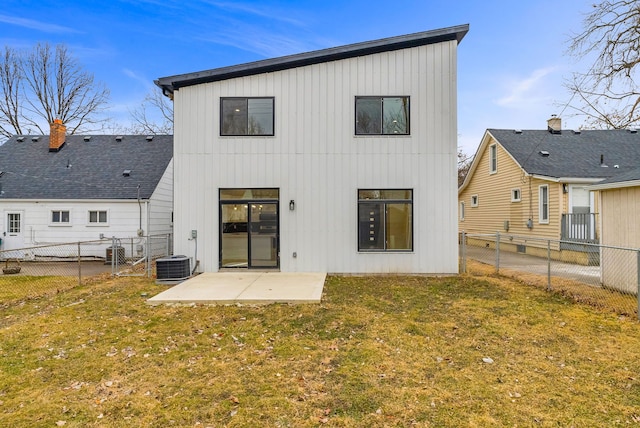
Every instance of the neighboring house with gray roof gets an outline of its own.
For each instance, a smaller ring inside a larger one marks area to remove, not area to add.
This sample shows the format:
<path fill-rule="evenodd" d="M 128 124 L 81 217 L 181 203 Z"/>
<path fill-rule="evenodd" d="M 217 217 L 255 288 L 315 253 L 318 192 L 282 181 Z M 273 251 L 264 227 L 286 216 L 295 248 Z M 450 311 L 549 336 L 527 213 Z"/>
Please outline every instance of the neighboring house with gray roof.
<path fill-rule="evenodd" d="M 458 254 L 456 210 L 457 60 L 458 45 L 470 29 L 467 24 L 204 71 L 160 78 L 155 82 L 174 102 L 175 124 L 175 254 L 197 255 L 202 271 L 215 272 L 224 269 L 273 269 L 285 272 L 390 273 L 457 274 Z"/>
<path fill-rule="evenodd" d="M 115 237 L 126 238 L 170 232 L 172 227 L 173 178 L 172 158 L 173 152 L 173 137 L 168 135 L 143 136 L 127 135 L 65 135 L 64 126 L 58 122 L 53 124 L 51 135 L 29 136 L 13 136 L 0 147 L 0 201 L 2 250 Z M 105 256 L 105 250 L 96 251 L 96 256 Z"/>
<path fill-rule="evenodd" d="M 638 265 L 639 261 L 637 251 L 621 250 L 617 247 L 636 249 L 640 249 L 640 223 L 638 219 L 638 212 L 640 208 L 640 168 L 635 168 L 610 178 L 590 187 L 591 191 L 596 191 L 600 209 L 599 219 L 601 242 L 604 246 L 601 250 L 601 280 L 604 285 L 634 294 L 638 293 Z"/>
<path fill-rule="evenodd" d="M 459 229 L 468 233 L 502 233 L 514 236 L 535 237 L 579 243 L 599 243 L 598 201 L 590 186 L 607 179 L 628 173 L 640 164 L 640 134 L 633 130 L 592 130 L 574 131 L 561 129 L 561 118 L 553 117 L 548 122 L 547 130 L 526 130 L 488 129 L 482 140 L 468 174 L 458 192 L 459 210 Z M 584 246 L 563 243 L 552 247 L 557 258 L 593 263 L 592 258 L 578 254 L 573 250 L 590 249 Z M 530 240 L 513 244 L 514 249 L 523 252 L 539 252 L 541 246 L 546 253 L 546 243 Z"/>

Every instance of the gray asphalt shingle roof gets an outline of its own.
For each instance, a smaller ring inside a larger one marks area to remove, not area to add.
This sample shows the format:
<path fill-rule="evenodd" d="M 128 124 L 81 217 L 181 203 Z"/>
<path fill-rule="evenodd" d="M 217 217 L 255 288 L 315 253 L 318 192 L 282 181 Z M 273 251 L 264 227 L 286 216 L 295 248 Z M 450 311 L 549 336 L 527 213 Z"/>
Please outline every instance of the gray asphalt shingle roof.
<path fill-rule="evenodd" d="M 64 146 L 57 152 L 49 152 L 49 136 L 39 136 L 38 141 L 33 141 L 32 136 L 12 137 L 0 147 L 0 199 L 138 199 L 138 184 L 140 188 L 139 197 L 146 200 L 151 196 L 167 167 L 173 155 L 173 135 L 155 135 L 152 140 L 147 140 L 146 136 L 124 135 L 121 141 L 117 141 L 115 135 L 92 135 L 87 142 L 84 135 L 66 135 Z M 131 170 L 128 177 L 123 175 L 124 170 Z"/>
<path fill-rule="evenodd" d="M 570 130 L 564 130 L 559 134 L 553 134 L 546 130 L 525 130 L 519 131 L 500 129 L 488 129 L 489 133 L 508 151 L 527 173 L 531 174 L 551 177 L 600 178 L 604 179 L 628 172 L 640 167 L 640 133 L 623 130 L 587 130 L 577 133 Z M 547 152 L 549 156 L 541 156 L 542 151 Z"/>

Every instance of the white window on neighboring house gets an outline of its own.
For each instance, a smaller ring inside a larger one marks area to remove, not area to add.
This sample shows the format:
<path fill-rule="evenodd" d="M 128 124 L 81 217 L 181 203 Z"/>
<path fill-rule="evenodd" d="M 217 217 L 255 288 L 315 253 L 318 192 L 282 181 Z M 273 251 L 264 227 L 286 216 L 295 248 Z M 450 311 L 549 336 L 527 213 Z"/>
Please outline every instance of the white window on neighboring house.
<path fill-rule="evenodd" d="M 68 225 L 70 222 L 70 214 L 68 210 L 55 210 L 51 211 L 51 224 L 54 225 Z"/>
<path fill-rule="evenodd" d="M 93 211 L 89 211 L 88 216 L 89 215 L 88 221 L 89 225 L 104 225 L 108 224 L 108 214 L 106 210 L 91 210 Z"/>
<path fill-rule="evenodd" d="M 521 190 L 518 188 L 511 190 L 511 202 L 520 202 L 521 200 Z"/>
<path fill-rule="evenodd" d="M 461 201 L 460 204 L 459 212 L 460 220 L 463 221 L 464 221 L 465 217 L 465 205 L 464 201 Z"/>
<path fill-rule="evenodd" d="M 539 188 L 539 223 L 544 224 L 549 224 L 549 190 L 548 185 L 540 185 Z"/>
<path fill-rule="evenodd" d="M 497 146 L 498 145 L 494 144 L 489 147 L 490 151 L 490 160 L 489 158 L 490 166 L 490 173 L 492 174 L 497 172 L 497 162 L 498 164 L 497 155 Z"/>
<path fill-rule="evenodd" d="M 478 195 L 472 195 L 471 198 L 471 206 L 474 207 L 478 207 L 479 203 L 479 199 Z"/>

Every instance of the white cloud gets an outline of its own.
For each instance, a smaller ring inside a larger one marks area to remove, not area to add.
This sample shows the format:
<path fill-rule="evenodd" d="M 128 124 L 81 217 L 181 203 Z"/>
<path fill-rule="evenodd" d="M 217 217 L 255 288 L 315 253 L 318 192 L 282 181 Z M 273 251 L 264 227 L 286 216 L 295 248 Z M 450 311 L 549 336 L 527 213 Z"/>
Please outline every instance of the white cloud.
<path fill-rule="evenodd" d="M 49 23 L 47 23 L 29 19 L 6 15 L 0 15 L 0 22 L 3 22 L 7 24 L 18 26 L 31 29 L 49 33 L 78 33 L 78 31 L 71 28 Z"/>
<path fill-rule="evenodd" d="M 540 100 L 545 97 L 545 91 L 540 89 L 546 86 L 547 77 L 556 71 L 558 67 L 548 67 L 535 70 L 528 76 L 523 79 L 509 83 L 508 93 L 496 101 L 497 104 L 504 107 L 512 107 L 521 105 L 524 103 L 530 104 L 533 100 Z"/>

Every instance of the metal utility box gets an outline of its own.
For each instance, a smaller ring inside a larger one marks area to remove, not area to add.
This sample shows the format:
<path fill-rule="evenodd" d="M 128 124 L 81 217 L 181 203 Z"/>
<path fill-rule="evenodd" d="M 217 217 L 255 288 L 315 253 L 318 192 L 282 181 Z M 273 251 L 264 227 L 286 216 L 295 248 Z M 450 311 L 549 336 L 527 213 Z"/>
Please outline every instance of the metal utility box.
<path fill-rule="evenodd" d="M 110 264 L 112 263 L 113 253 L 114 248 L 115 248 L 115 252 L 117 256 L 116 260 L 118 264 L 123 264 L 126 262 L 125 253 L 125 248 L 121 246 L 117 246 L 115 247 L 110 247 L 106 248 L 106 252 L 105 263 Z"/>

